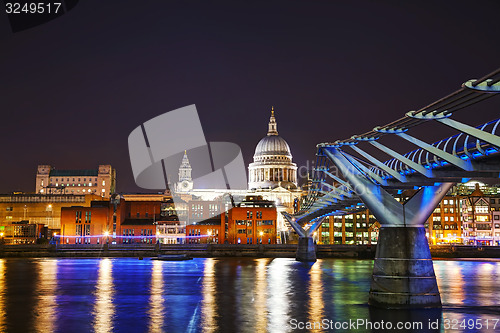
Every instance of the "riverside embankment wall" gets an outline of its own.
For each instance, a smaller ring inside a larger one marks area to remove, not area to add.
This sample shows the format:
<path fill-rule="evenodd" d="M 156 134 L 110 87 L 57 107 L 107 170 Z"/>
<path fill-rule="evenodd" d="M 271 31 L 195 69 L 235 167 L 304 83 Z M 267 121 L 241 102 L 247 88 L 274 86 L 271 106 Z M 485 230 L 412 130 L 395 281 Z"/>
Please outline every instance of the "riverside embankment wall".
<path fill-rule="evenodd" d="M 0 258 L 18 257 L 138 257 L 154 257 L 160 254 L 186 254 L 193 257 L 282 257 L 294 258 L 297 246 L 293 244 L 279 245 L 271 245 L 265 244 L 255 245 L 209 244 L 164 245 L 133 244 L 129 245 L 0 245 Z M 434 258 L 500 258 L 500 247 L 448 246 L 431 246 L 431 253 Z M 317 258 L 344 258 L 371 259 L 375 257 L 376 246 L 330 245 L 317 245 Z"/>

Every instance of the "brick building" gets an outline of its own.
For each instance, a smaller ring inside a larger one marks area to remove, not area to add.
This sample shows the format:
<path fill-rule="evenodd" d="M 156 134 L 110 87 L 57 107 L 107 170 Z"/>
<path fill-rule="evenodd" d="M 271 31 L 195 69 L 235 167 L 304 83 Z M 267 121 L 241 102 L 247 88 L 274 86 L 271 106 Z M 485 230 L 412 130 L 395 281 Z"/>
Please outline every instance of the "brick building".
<path fill-rule="evenodd" d="M 186 226 L 186 243 L 191 244 L 197 244 L 208 243 L 221 244 L 225 243 L 224 234 L 222 230 L 223 224 L 224 226 L 225 214 L 219 214 L 205 220 L 192 224 Z"/>
<path fill-rule="evenodd" d="M 156 229 L 157 223 L 161 218 L 160 212 L 162 203 L 160 200 L 150 201 L 128 201 L 123 198 L 115 204 L 111 201 L 96 201 L 92 202 L 91 207 L 86 207 L 78 206 L 62 208 L 61 217 L 61 242 L 67 244 L 99 244 L 116 242 L 118 244 L 145 243 L 153 244 L 157 241 Z"/>
<path fill-rule="evenodd" d="M 247 196 L 237 207 L 233 207 L 228 213 L 227 228 L 227 242 L 231 244 L 276 244 L 277 230 L 277 211 L 273 201 L 263 200 L 261 196 Z"/>
<path fill-rule="evenodd" d="M 113 230 L 113 211 L 108 202 L 103 202 L 102 205 L 90 207 L 77 206 L 69 207 L 63 207 L 61 210 L 61 237 L 60 242 L 66 244 L 104 244 L 110 242 L 110 238 Z"/>

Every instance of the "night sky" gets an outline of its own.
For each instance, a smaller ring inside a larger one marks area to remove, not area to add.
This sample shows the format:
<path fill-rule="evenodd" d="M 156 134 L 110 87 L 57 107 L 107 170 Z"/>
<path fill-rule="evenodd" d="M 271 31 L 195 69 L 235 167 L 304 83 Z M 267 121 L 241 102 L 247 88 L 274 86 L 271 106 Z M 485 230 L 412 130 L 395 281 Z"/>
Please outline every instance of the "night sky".
<path fill-rule="evenodd" d="M 482 76 L 500 67 L 500 1 L 233 1 L 110 1 L 84 0 L 63 16 L 40 26 L 16 33 L 11 32 L 6 14 L 0 13 L 0 108 L 2 116 L 0 127 L 1 160 L 0 193 L 15 191 L 34 191 L 37 164 L 49 164 L 61 169 L 96 168 L 98 164 L 111 164 L 117 169 L 117 190 L 121 192 L 146 192 L 135 185 L 128 155 L 127 138 L 131 131 L 145 121 L 165 112 L 196 103 L 207 141 L 226 141 L 240 144 L 247 164 L 251 162 L 256 143 L 266 135 L 271 106 L 275 107 L 279 133 L 289 142 L 295 162 L 300 166 L 313 158 L 317 143 L 350 137 L 401 117 L 408 111 L 417 109 L 458 89 L 464 81 Z M 500 116 L 500 98 L 494 98 L 455 118 L 476 125 Z M 426 137 L 429 142 L 446 137 L 449 132 L 432 130 Z"/>

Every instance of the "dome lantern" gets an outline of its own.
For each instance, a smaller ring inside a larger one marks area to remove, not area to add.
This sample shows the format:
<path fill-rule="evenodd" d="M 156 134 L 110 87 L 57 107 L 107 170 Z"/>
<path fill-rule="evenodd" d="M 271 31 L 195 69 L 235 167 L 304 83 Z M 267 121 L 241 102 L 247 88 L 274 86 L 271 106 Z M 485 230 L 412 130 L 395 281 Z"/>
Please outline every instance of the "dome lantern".
<path fill-rule="evenodd" d="M 271 111 L 271 115 L 270 120 L 268 126 L 268 136 L 274 135 L 278 135 L 277 126 L 277 124 L 274 115 L 274 107 L 272 107 Z"/>

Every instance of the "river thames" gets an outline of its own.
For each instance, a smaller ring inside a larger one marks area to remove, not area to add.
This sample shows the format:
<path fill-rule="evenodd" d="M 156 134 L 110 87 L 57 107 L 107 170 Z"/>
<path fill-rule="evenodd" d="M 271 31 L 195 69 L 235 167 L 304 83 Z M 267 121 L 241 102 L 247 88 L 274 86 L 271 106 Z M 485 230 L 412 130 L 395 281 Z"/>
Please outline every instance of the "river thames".
<path fill-rule="evenodd" d="M 319 332 L 337 328 L 346 332 L 389 331 L 379 326 L 391 324 L 394 332 L 398 323 L 415 328 L 401 331 L 482 332 L 500 331 L 500 324 L 494 326 L 500 317 L 500 261 L 433 261 L 443 304 L 443 310 L 380 310 L 369 307 L 367 303 L 373 260 L 322 259 L 311 265 L 297 262 L 293 259 L 247 258 L 196 258 L 190 261 L 172 262 L 132 258 L 99 258 L 94 259 L 0 259 L 0 330 L 11 332 L 293 332 Z M 354 321 L 360 325 L 353 328 Z M 434 330 L 436 322 L 440 327 Z"/>

